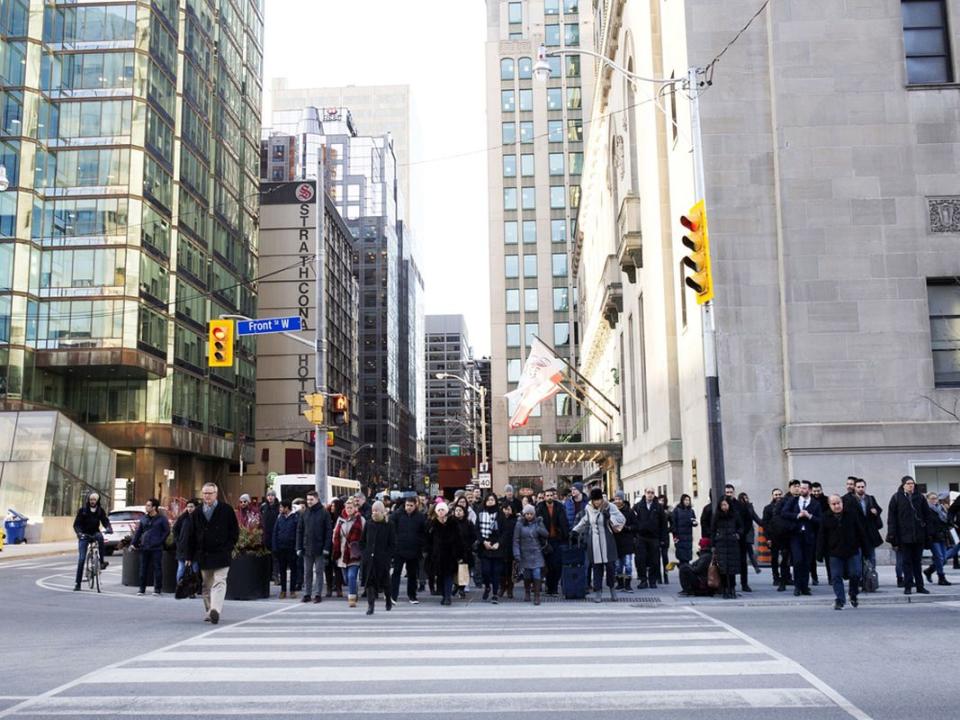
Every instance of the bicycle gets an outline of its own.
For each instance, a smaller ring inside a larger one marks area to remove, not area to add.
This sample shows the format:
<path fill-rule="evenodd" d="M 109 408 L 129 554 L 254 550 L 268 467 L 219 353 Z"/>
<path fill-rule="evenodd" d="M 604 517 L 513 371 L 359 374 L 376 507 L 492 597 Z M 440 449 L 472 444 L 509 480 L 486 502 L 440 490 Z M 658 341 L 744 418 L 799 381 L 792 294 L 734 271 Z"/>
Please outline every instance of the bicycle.
<path fill-rule="evenodd" d="M 83 537 L 88 541 L 85 563 L 85 571 L 84 576 L 89 585 L 90 589 L 95 589 L 100 594 L 100 582 L 101 564 L 102 560 L 100 556 L 99 545 L 96 535 L 87 535 Z"/>

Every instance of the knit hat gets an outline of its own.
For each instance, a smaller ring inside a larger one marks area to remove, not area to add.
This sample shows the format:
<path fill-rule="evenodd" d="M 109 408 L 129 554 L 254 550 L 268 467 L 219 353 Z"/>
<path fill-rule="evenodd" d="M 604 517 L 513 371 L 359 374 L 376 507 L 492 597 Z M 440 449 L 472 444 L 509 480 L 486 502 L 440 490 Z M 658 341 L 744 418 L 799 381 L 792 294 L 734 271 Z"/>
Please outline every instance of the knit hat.
<path fill-rule="evenodd" d="M 603 491 L 599 488 L 594 488 L 590 491 L 590 495 L 589 497 L 591 501 L 596 500 L 603 500 Z"/>
<path fill-rule="evenodd" d="M 510 493 L 514 492 L 514 489 L 512 485 L 508 484 L 504 486 L 504 492 L 506 493 Z"/>
<path fill-rule="evenodd" d="M 620 490 L 617 490 L 614 494 L 614 498 L 617 499 L 621 500 L 625 500 L 625 495 L 624 491 Z"/>
<path fill-rule="evenodd" d="M 371 508 L 371 512 L 377 512 L 385 515 L 386 510 L 385 506 L 382 501 L 377 501 L 373 503 Z"/>
<path fill-rule="evenodd" d="M 530 514 L 532 515 L 536 513 L 536 508 L 532 505 L 528 504 L 523 507 L 522 512 L 525 515 Z"/>
<path fill-rule="evenodd" d="M 274 489 L 270 488 L 272 489 L 267 490 L 266 495 L 266 497 L 276 497 L 276 493 Z"/>
<path fill-rule="evenodd" d="M 249 502 L 251 500 L 251 496 L 249 494 L 245 493 L 239 497 L 240 502 L 241 501 L 245 501 Z"/>
<path fill-rule="evenodd" d="M 577 489 L 578 491 L 582 493 L 584 488 L 584 487 L 583 483 L 578 481 L 573 483 L 573 488 Z"/>
<path fill-rule="evenodd" d="M 437 503 L 435 507 L 435 511 L 439 513 L 441 510 L 445 512 L 449 512 L 449 507 L 446 503 L 441 501 Z"/>

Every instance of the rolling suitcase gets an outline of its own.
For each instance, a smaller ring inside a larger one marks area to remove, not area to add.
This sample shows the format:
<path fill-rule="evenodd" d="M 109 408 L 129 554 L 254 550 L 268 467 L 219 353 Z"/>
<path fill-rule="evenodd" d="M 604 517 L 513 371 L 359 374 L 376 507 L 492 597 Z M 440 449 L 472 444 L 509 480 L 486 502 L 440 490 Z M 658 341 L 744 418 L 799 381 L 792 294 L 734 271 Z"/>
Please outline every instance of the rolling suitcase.
<path fill-rule="evenodd" d="M 582 599 L 586 597 L 587 591 L 587 570 L 584 547 L 578 545 L 560 546 L 562 569 L 561 581 L 564 598 L 569 599 Z"/>

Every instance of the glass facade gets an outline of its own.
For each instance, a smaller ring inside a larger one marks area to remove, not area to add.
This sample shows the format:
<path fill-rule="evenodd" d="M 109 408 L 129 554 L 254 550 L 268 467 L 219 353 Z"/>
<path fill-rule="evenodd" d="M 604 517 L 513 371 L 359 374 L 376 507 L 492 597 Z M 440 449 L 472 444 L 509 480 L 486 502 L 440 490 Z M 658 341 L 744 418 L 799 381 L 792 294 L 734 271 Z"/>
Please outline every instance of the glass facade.
<path fill-rule="evenodd" d="M 256 376 L 252 346 L 238 345 L 235 369 L 208 371 L 200 338 L 208 319 L 222 313 L 256 315 L 257 230 L 263 15 L 262 0 L 156 0 L 152 3 L 116 2 L 55 3 L 23 0 L 0 2 L 4 36 L 0 75 L 3 114 L 0 140 L 11 185 L 0 201 L 0 277 L 10 275 L 9 287 L 0 288 L 0 313 L 5 313 L 7 332 L 0 334 L 0 363 L 8 401 L 60 407 L 85 424 L 104 425 L 96 433 L 116 447 L 202 456 L 225 464 L 238 458 L 237 438 L 254 436 L 253 386 L 240 380 Z M 120 426 L 136 422 L 165 426 L 161 433 L 130 433 Z M 184 491 L 192 491 L 200 478 L 182 477 Z M 155 493 L 151 476 L 144 486 Z"/>

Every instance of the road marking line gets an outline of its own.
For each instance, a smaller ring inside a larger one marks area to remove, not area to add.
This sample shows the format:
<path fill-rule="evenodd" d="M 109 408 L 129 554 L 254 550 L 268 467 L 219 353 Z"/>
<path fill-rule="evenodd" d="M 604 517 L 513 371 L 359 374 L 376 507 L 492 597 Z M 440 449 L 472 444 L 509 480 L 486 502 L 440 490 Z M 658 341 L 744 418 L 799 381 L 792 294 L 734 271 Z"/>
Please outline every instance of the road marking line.
<path fill-rule="evenodd" d="M 497 693 L 495 702 L 491 703 L 489 694 L 456 692 L 389 695 L 300 695 L 284 697 L 280 707 L 276 698 L 252 696 L 200 696 L 187 698 L 182 695 L 153 697 L 136 696 L 55 697 L 29 709 L 32 714 L 90 714 L 94 700 L 111 715 L 142 715 L 147 707 L 151 713 L 167 716 L 184 715 L 250 715 L 267 716 L 281 708 L 284 715 L 316 716 L 318 707 L 349 708 L 348 714 L 422 714 L 425 708 L 442 707 L 444 713 L 488 714 L 520 711 L 541 712 L 574 712 L 679 710 L 820 708 L 833 706 L 832 701 L 814 688 L 735 688 L 685 690 L 625 690 L 590 692 L 547 692 Z"/>
<path fill-rule="evenodd" d="M 713 621 L 736 636 L 779 661 L 791 664 L 793 668 L 793 672 L 801 677 L 831 700 L 844 711 L 858 720 L 873 720 L 870 715 L 857 707 L 829 685 L 799 663 L 790 659 L 781 653 L 755 639 L 727 623 L 712 617 L 695 608 L 689 608 L 690 612 Z"/>

